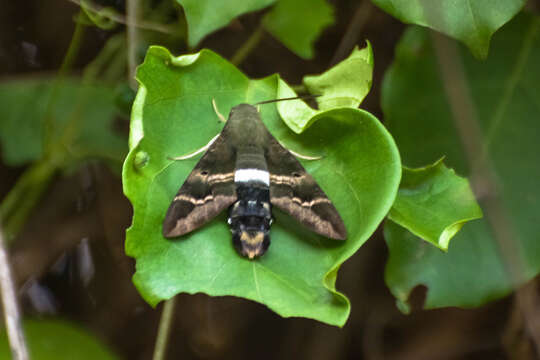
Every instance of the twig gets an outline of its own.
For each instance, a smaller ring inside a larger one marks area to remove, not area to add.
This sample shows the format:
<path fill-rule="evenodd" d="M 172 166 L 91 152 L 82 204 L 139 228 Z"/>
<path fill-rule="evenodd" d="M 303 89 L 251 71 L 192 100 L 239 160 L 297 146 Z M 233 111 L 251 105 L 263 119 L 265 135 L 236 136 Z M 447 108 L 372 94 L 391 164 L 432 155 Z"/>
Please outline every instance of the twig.
<path fill-rule="evenodd" d="M 256 47 L 262 38 L 264 34 L 264 30 L 261 24 L 258 27 L 240 48 L 236 52 L 231 59 L 231 63 L 237 66 L 243 62 L 247 57 Z"/>
<path fill-rule="evenodd" d="M 456 44 L 441 35 L 432 32 L 434 46 L 438 61 L 442 79 L 457 131 L 463 145 L 466 158 L 471 170 L 472 184 L 477 196 L 482 193 L 481 197 L 484 203 L 486 220 L 494 230 L 493 234 L 499 246 L 506 267 L 514 284 L 523 283 L 523 262 L 512 240 L 517 238 L 506 213 L 501 203 L 500 197 L 497 193 L 497 182 L 495 172 L 483 150 L 483 136 L 464 72 L 463 65 Z"/>
<path fill-rule="evenodd" d="M 373 8 L 371 1 L 363 0 L 358 7 L 353 16 L 344 35 L 343 36 L 338 47 L 331 60 L 328 67 L 331 67 L 346 57 L 356 43 L 360 35 L 362 29 L 367 22 Z"/>
<path fill-rule="evenodd" d="M 9 245 L 26 221 L 28 216 L 42 196 L 53 178 L 56 168 L 44 159 L 33 164 L 23 172 L 15 184 L 0 204 L 0 221 L 2 221 L 5 230 L 6 242 Z"/>
<path fill-rule="evenodd" d="M 175 297 L 165 301 L 161 317 L 157 336 L 156 343 L 153 356 L 153 360 L 163 360 L 165 356 L 167 344 L 171 327 L 174 317 Z"/>
<path fill-rule="evenodd" d="M 13 359 L 18 360 L 28 360 L 29 358 L 23 331 L 22 329 L 19 311 L 17 304 L 17 301 L 6 249 L 1 226 L 0 227 L 0 286 L 3 308 L 4 318 Z"/>
<path fill-rule="evenodd" d="M 482 145 L 484 139 L 469 89 L 459 53 L 455 43 L 432 31 L 432 38 L 448 100 L 453 116 L 453 120 L 464 147 L 466 159 L 470 165 L 474 191 L 478 194 L 485 192 L 482 197 L 485 209 L 485 218 L 493 230 L 492 233 L 498 245 L 504 265 L 508 272 L 513 286 L 517 286 L 525 281 L 524 274 L 526 273 L 520 251 L 515 244 L 515 239 L 519 238 L 510 221 L 499 194 L 497 192 L 497 180 L 495 171 L 489 160 L 487 152 L 488 148 Z M 533 311 L 534 307 L 529 305 L 518 293 L 518 302 L 522 311 L 527 330 L 532 331 L 531 337 L 535 343 L 536 348 L 540 350 L 540 329 L 532 323 L 535 317 Z M 538 22 L 531 26 L 529 33 L 525 35 L 525 46 L 529 36 L 538 32 Z M 517 56 L 517 66 L 524 62 L 520 58 L 527 55 L 522 53 Z M 523 46 L 522 52 L 530 51 L 528 47 Z M 496 118 L 497 123 L 490 125 L 496 127 L 501 120 Z M 506 91 L 502 97 L 511 96 Z M 499 103 L 507 103 L 504 97 Z M 487 133 L 491 137 L 492 133 Z"/>
<path fill-rule="evenodd" d="M 105 13 L 101 13 L 102 16 L 118 23 L 135 27 L 142 29 L 150 30 L 167 34 L 171 34 L 175 32 L 169 28 L 169 26 L 156 23 L 148 22 L 144 21 L 136 22 L 132 22 L 131 19 L 125 17 L 119 14 Z M 89 2 L 85 2 L 84 5 L 88 10 L 98 13 L 104 8 L 96 4 Z M 80 0 L 67 0 L 79 6 L 82 6 Z"/>
<path fill-rule="evenodd" d="M 138 65 L 137 56 L 137 52 L 138 34 L 137 28 L 132 24 L 136 24 L 139 17 L 140 8 L 138 0 L 127 0 L 127 10 L 126 8 L 128 21 L 127 28 L 127 52 L 128 74 L 128 79 L 130 86 L 133 90 L 137 90 L 137 83 L 135 80 L 135 76 L 136 66 Z"/>
<path fill-rule="evenodd" d="M 519 289 L 516 294 L 516 301 L 522 315 L 526 332 L 529 336 L 535 348 L 536 354 L 540 355 L 540 299 L 538 295 L 537 281 L 532 281 Z"/>

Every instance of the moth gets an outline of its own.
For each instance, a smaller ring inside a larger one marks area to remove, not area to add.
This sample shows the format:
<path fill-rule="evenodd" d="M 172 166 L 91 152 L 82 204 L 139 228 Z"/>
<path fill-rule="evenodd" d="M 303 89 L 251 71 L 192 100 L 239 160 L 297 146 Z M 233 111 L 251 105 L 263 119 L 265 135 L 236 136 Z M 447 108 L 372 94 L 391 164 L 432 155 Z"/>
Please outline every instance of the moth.
<path fill-rule="evenodd" d="M 251 259 L 262 256 L 267 250 L 270 244 L 270 228 L 273 222 L 272 211 L 273 205 L 288 214 L 313 232 L 332 239 L 345 240 L 347 236 L 346 228 L 337 210 L 310 174 L 308 174 L 299 161 L 272 136 L 263 123 L 256 107 L 249 104 L 241 104 L 233 107 L 221 132 L 213 141 L 180 188 L 169 207 L 163 223 L 163 235 L 167 238 L 177 237 L 188 233 L 200 227 L 228 208 L 228 222 L 232 235 L 233 245 L 239 254 Z"/>

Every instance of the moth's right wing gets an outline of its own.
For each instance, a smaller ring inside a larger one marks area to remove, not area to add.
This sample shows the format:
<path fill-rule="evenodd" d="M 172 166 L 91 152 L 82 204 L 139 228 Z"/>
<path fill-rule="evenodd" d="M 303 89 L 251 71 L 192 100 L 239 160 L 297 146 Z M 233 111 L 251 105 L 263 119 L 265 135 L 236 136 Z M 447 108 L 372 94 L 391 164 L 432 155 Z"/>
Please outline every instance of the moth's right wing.
<path fill-rule="evenodd" d="M 177 193 L 168 210 L 163 223 L 163 236 L 168 238 L 180 236 L 196 229 L 208 222 L 236 201 L 237 197 L 234 182 L 235 156 L 234 150 L 224 139 L 222 133 L 214 142 L 199 161 Z"/>
<path fill-rule="evenodd" d="M 303 167 L 297 159 L 274 138 L 269 133 L 270 137 L 267 153 L 267 162 L 270 173 L 270 198 L 272 205 L 276 206 L 296 219 L 305 226 L 311 230 L 326 237 L 343 241 L 347 236 L 346 228 L 337 210 L 313 178 Z"/>

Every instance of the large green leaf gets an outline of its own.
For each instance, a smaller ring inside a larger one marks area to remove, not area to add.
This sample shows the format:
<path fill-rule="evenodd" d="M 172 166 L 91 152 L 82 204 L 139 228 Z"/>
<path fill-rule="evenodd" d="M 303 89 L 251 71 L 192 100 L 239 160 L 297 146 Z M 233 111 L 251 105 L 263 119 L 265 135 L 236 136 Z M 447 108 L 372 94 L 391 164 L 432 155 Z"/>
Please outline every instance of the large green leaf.
<path fill-rule="evenodd" d="M 229 0 L 225 1 L 221 0 L 177 0 L 182 6 L 184 10 L 188 26 L 188 44 L 192 47 L 196 46 L 205 36 L 229 24 L 231 20 L 242 14 L 264 8 L 277 0 Z"/>
<path fill-rule="evenodd" d="M 25 334 L 31 360 L 93 360 L 97 359 L 104 360 L 109 360 L 118 359 L 108 349 L 95 338 L 79 327 L 63 321 L 53 320 L 24 320 L 24 326 Z M 6 331 L 2 329 L 0 335 L 0 360 L 4 360 L 12 359 Z"/>
<path fill-rule="evenodd" d="M 502 210 L 484 206 L 484 218 L 491 219 L 502 211 L 503 217 L 489 223 L 484 220 L 468 223 L 455 237 L 446 255 L 428 244 L 413 241 L 412 235 L 390 223 L 386 227 L 390 256 L 385 278 L 392 292 L 401 300 L 405 300 L 413 287 L 421 283 L 428 287 L 426 307 L 449 306 L 475 306 L 509 292 L 514 286 L 535 276 L 540 271 L 540 244 L 538 231 L 540 163 L 537 156 L 540 137 L 540 123 L 535 115 L 539 110 L 540 87 L 540 18 L 529 15 L 520 15 L 494 36 L 490 58 L 482 63 L 475 60 L 462 48 L 457 59 L 462 62 L 473 111 L 478 119 L 486 153 L 473 155 L 485 156 L 495 172 L 498 192 L 490 195 Z M 423 29 L 417 27 L 407 30 L 397 48 L 396 57 L 384 80 L 382 101 L 386 121 L 398 144 L 405 164 L 416 166 L 434 161 L 438 157 L 445 154 L 447 163 L 462 174 L 469 174 L 469 169 L 461 141 L 453 124 L 451 108 L 447 99 L 429 34 Z M 511 235 L 503 239 L 504 243 L 494 240 L 505 235 L 489 225 L 503 226 Z M 500 244 L 504 244 L 505 250 L 499 251 Z"/>
<path fill-rule="evenodd" d="M 40 159 L 46 155 L 53 158 L 56 166 L 67 167 L 89 158 L 101 158 L 120 165 L 127 149 L 126 141 L 114 128 L 114 119 L 117 112 L 115 102 L 116 93 L 113 88 L 100 84 L 85 84 L 78 80 L 72 79 L 56 82 L 48 77 L 40 79 L 19 79 L 0 83 L 0 106 L 3 110 L 0 125 L 0 144 L 2 148 L 2 155 L 5 163 L 14 166 L 20 165 Z"/>
<path fill-rule="evenodd" d="M 307 59 L 313 58 L 314 54 L 313 44 L 325 27 L 330 26 L 333 22 L 333 8 L 324 0 L 279 0 L 273 8 L 267 13 L 263 19 L 263 24 L 266 30 L 279 40 L 288 48 L 300 57 Z"/>
<path fill-rule="evenodd" d="M 174 195 L 194 166 L 197 159 L 173 162 L 167 157 L 185 154 L 204 146 L 223 126 L 212 109 L 211 100 L 215 99 L 218 109 L 225 114 L 236 104 L 277 98 L 279 77 L 274 75 L 260 80 L 250 80 L 228 62 L 208 50 L 196 54 L 173 58 L 165 48 L 152 47 L 137 74 L 141 86 L 132 110 L 131 149 L 124 165 L 124 189 L 134 208 L 133 224 L 127 233 L 126 252 L 137 260 L 134 282 L 142 295 L 152 306 L 181 292 L 193 293 L 202 292 L 215 296 L 232 295 L 254 300 L 266 305 L 282 316 L 302 316 L 341 326 L 348 317 L 350 305 L 347 298 L 335 290 L 337 272 L 341 264 L 365 242 L 389 210 L 397 191 L 401 170 L 399 156 L 392 139 L 376 118 L 361 109 L 337 108 L 318 115 L 318 120 L 300 135 L 295 134 L 280 119 L 274 104 L 261 105 L 262 117 L 269 130 L 288 148 L 306 155 L 321 155 L 322 160 L 302 162 L 332 200 L 342 215 L 348 230 L 348 239 L 344 242 L 325 239 L 304 229 L 294 220 L 275 210 L 276 221 L 272 228 L 272 245 L 264 256 L 254 261 L 242 258 L 234 251 L 224 214 L 200 229 L 177 239 L 169 240 L 162 237 L 161 228 L 165 213 Z"/>
<path fill-rule="evenodd" d="M 435 163 L 425 167 L 413 169 L 404 167 L 400 186 L 397 197 L 388 216 L 391 220 L 406 228 L 413 233 L 443 250 L 447 250 L 450 239 L 456 234 L 467 221 L 482 218 L 482 212 L 466 179 L 456 175 L 454 171 L 445 167 L 441 159 Z"/>
<path fill-rule="evenodd" d="M 384 225 L 384 236 L 388 246 L 390 254 L 385 271 L 385 282 L 397 300 L 398 307 L 405 312 L 409 311 L 408 298 L 413 288 L 419 285 L 425 285 L 428 289 L 424 305 L 427 309 L 449 306 L 472 307 L 479 306 L 489 301 L 502 297 L 508 293 L 511 283 L 500 256 L 497 244 L 486 236 L 490 231 L 485 221 L 474 221 L 466 225 L 454 238 L 448 252 L 444 252 L 416 236 L 404 228 L 391 221 L 386 221 Z"/>
<path fill-rule="evenodd" d="M 441 32 L 466 44 L 475 56 L 482 59 L 487 57 L 490 39 L 494 32 L 516 15 L 526 2 L 526 0 L 371 0 L 380 8 L 404 22 L 428 27 Z"/>

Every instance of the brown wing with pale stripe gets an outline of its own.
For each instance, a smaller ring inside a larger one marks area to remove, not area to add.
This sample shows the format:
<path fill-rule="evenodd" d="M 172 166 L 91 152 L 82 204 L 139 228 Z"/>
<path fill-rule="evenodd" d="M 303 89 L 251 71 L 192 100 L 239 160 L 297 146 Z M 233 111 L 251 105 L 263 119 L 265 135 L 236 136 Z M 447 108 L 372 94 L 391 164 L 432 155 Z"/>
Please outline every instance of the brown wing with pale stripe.
<path fill-rule="evenodd" d="M 199 161 L 182 186 L 173 200 L 166 214 L 163 225 L 163 235 L 168 238 L 179 236 L 195 230 L 209 221 L 237 200 L 234 182 L 234 168 L 235 164 L 234 151 L 224 140 L 221 134 L 214 142 Z"/>
<path fill-rule="evenodd" d="M 270 198 L 272 205 L 276 206 L 296 219 L 312 231 L 329 238 L 343 240 L 347 237 L 347 232 L 344 224 L 337 210 L 310 174 L 308 174 L 298 160 L 287 150 L 280 145 L 271 135 L 267 156 L 268 167 L 270 174 Z"/>

